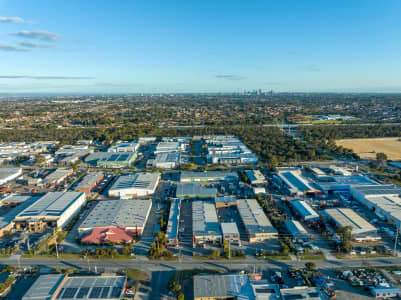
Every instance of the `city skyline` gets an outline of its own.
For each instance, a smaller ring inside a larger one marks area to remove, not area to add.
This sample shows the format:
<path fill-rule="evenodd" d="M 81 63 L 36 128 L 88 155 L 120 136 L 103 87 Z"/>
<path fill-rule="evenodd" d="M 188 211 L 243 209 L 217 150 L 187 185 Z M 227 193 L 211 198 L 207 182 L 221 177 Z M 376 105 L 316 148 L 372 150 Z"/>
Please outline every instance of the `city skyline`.
<path fill-rule="evenodd" d="M 72 93 L 185 93 L 238 92 L 260 89 L 281 92 L 401 92 L 401 62 L 399 55 L 401 48 L 400 34 L 401 30 L 399 15 L 401 4 L 397 1 L 378 2 L 374 1 L 339 1 L 332 3 L 255 1 L 251 3 L 229 1 L 190 3 L 184 1 L 143 3 L 122 1 L 117 4 L 106 1 L 94 1 L 59 3 L 43 0 L 33 2 L 0 0 L 0 93 Z"/>

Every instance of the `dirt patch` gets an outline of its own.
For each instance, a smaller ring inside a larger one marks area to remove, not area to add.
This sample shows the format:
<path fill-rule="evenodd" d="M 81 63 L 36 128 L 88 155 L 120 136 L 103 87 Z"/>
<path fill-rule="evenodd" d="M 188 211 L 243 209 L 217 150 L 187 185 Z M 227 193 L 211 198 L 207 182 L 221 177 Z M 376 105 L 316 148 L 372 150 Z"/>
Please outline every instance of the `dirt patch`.
<path fill-rule="evenodd" d="M 401 160 L 401 137 L 394 137 L 392 138 L 379 138 L 347 139 L 337 140 L 335 144 L 351 149 L 356 153 L 362 158 L 375 158 L 377 153 L 381 152 L 387 155 L 388 159 L 393 160 Z"/>

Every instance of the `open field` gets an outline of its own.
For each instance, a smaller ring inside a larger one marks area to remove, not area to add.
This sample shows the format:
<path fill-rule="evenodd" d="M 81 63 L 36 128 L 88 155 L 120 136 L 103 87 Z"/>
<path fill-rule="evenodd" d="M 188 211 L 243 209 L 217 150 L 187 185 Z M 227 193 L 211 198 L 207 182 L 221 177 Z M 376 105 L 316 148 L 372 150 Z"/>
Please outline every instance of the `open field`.
<path fill-rule="evenodd" d="M 356 153 L 362 158 L 375 158 L 377 153 L 381 152 L 386 154 L 390 160 L 401 160 L 401 138 L 393 137 L 391 138 L 373 138 L 351 139 L 342 139 L 336 141 L 337 145 L 340 145 L 346 148 L 352 149 Z"/>

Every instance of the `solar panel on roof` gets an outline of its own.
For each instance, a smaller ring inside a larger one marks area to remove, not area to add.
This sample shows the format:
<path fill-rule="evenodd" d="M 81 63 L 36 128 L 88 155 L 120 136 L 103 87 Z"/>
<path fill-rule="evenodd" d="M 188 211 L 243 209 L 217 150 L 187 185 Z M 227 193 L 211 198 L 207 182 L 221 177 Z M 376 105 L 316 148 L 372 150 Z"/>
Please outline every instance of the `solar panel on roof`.
<path fill-rule="evenodd" d="M 101 293 L 101 298 L 107 298 L 108 292 L 109 294 L 110 287 L 104 287 Z"/>
<path fill-rule="evenodd" d="M 120 287 L 114 287 L 111 294 L 111 297 L 117 298 L 118 297 L 121 295 L 122 288 Z"/>
<path fill-rule="evenodd" d="M 65 289 L 63 288 L 61 288 L 57 296 L 57 298 L 61 298 L 62 295 Z"/>
<path fill-rule="evenodd" d="M 86 297 L 89 292 L 90 289 L 87 287 L 84 287 L 80 288 L 78 293 L 76 297 L 77 298 L 81 299 Z"/>
<path fill-rule="evenodd" d="M 102 289 L 101 287 L 93 287 L 89 296 L 89 298 L 99 298 L 101 293 Z"/>
<path fill-rule="evenodd" d="M 75 294 L 76 294 L 78 289 L 76 288 L 66 288 L 64 294 L 62 295 L 62 299 L 69 298 L 74 298 Z"/>

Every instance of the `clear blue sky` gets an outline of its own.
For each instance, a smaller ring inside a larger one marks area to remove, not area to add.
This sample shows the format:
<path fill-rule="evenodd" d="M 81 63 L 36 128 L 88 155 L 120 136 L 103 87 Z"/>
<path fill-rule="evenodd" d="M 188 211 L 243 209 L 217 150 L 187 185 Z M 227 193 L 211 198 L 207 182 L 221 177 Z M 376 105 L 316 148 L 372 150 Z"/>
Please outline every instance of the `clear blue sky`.
<path fill-rule="evenodd" d="M 0 92 L 178 92 L 239 91 L 259 88 L 280 91 L 401 91 L 401 0 L 338 0 L 334 1 L 292 0 L 210 0 L 197 1 L 151 0 L 0 0 Z"/>

